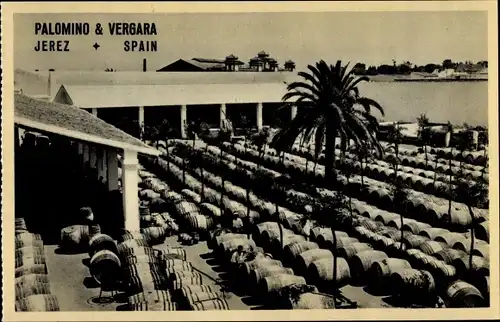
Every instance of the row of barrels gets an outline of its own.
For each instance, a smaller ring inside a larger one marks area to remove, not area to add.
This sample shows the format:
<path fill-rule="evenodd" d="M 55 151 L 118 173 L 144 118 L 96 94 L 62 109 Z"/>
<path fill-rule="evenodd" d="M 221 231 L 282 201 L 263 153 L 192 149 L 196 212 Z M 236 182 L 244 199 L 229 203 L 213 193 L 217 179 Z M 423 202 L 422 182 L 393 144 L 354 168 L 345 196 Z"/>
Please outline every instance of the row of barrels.
<path fill-rule="evenodd" d="M 367 217 L 385 224 L 399 229 L 407 230 L 415 234 L 418 234 L 423 231 L 433 230 L 441 234 L 446 234 L 454 232 L 445 228 L 433 227 L 428 223 L 411 218 L 403 217 L 403 227 L 401 227 L 401 218 L 399 214 L 380 209 L 376 207 L 353 198 L 352 204 L 353 212 L 365 217 Z M 489 220 L 486 220 L 475 227 L 475 237 L 481 241 L 489 242 Z"/>
<path fill-rule="evenodd" d="M 407 296 L 407 303 L 416 302 L 415 294 L 424 294 L 431 291 L 435 293 L 443 287 L 447 305 L 453 307 L 482 306 L 489 293 L 483 296 L 479 290 L 487 291 L 489 278 L 483 280 L 483 285 L 478 288 L 462 280 L 449 278 L 448 280 L 440 279 L 442 277 L 436 271 L 446 265 L 440 265 L 438 260 L 430 261 L 425 265 L 418 265 L 418 261 L 408 261 L 410 256 L 401 256 L 396 243 L 376 243 L 377 239 L 359 229 L 358 239 L 350 237 L 344 232 L 336 232 L 337 262 L 337 285 L 345 285 L 352 280 L 358 283 L 364 281 L 373 287 L 383 290 L 401 298 Z M 330 288 L 333 277 L 333 255 L 331 249 L 320 249 L 320 245 L 314 242 L 294 238 L 293 233 L 285 231 L 283 256 L 293 263 L 294 270 L 301 273 L 312 283 L 318 286 Z M 261 227 L 268 227 L 264 230 L 269 235 L 269 230 L 274 230 L 276 235 L 276 223 L 265 223 Z M 321 234 L 315 237 L 319 242 Z M 436 268 L 431 264 L 437 264 Z"/>
<path fill-rule="evenodd" d="M 465 282 L 469 283 L 468 289 L 471 296 L 481 295 L 482 303 L 488 300 L 489 296 L 489 258 L 473 255 L 473 267 L 471 268 L 469 264 L 469 257 L 464 249 L 453 249 L 449 247 L 444 239 L 437 238 L 432 240 L 426 236 L 404 233 L 402 240 L 400 231 L 390 229 L 388 230 L 380 225 L 370 225 L 369 219 L 362 222 L 362 226 L 355 227 L 356 236 L 366 244 L 357 247 L 374 247 L 388 252 L 392 251 L 395 256 L 403 258 L 411 263 L 412 267 L 429 271 L 435 279 L 436 284 L 436 288 L 451 287 L 452 283 Z"/>
<path fill-rule="evenodd" d="M 15 310 L 20 312 L 27 311 L 60 311 L 59 301 L 52 291 L 47 269 L 43 241 L 40 235 L 30 233 L 26 227 L 24 218 L 15 218 Z"/>
<path fill-rule="evenodd" d="M 264 254 L 264 250 L 256 245 L 254 240 L 248 239 L 247 235 L 232 233 L 226 233 L 216 236 L 212 236 L 209 245 L 213 250 L 219 260 L 223 262 L 228 268 L 233 279 L 239 281 L 243 280 L 248 281 L 243 285 L 245 293 L 259 298 L 264 303 L 272 303 L 272 309 L 330 309 L 335 308 L 335 304 L 328 295 L 318 293 L 317 288 L 312 285 L 308 284 L 305 278 L 301 276 L 295 275 L 293 269 L 286 267 L 280 260 L 274 259 L 267 254 Z M 247 251 L 248 255 L 243 262 L 233 262 L 231 256 L 236 251 L 239 246 L 243 246 L 243 252 Z M 302 292 L 296 300 L 279 292 L 284 289 L 301 287 Z"/>
<path fill-rule="evenodd" d="M 347 191 L 351 195 L 367 199 L 385 209 L 391 210 L 394 206 L 387 184 L 368 178 L 364 178 L 365 186 L 369 186 L 369 191 L 361 189 L 362 182 L 360 176 L 348 179 L 339 175 L 340 182 L 345 186 L 343 190 Z M 434 224 L 440 224 L 444 225 L 449 223 L 445 219 L 448 212 L 448 201 L 444 199 L 428 195 L 414 190 L 410 190 L 410 198 L 407 213 L 422 214 L 421 218 L 426 218 Z M 466 227 L 472 220 L 467 207 L 463 204 L 453 202 L 451 221 L 454 226 L 458 229 Z M 473 212 L 480 220 L 484 220 L 488 218 L 488 210 L 484 209 L 473 208 Z M 278 158 L 269 158 L 273 160 L 270 164 L 271 166 L 280 164 Z M 318 167 L 321 173 L 323 167 Z M 294 164 L 296 167 L 301 165 Z"/>
<path fill-rule="evenodd" d="M 173 248 L 153 249 L 146 246 L 130 246 L 134 243 L 129 242 L 127 250 L 120 252 L 122 258 L 127 256 L 124 262 L 123 274 L 129 296 L 129 309 L 139 311 L 194 310 L 228 310 L 229 306 L 222 293 L 216 285 L 206 284 L 206 278 L 193 267 L 190 262 L 186 261 L 186 251 L 181 248 Z M 126 239 L 132 241 L 141 239 Z"/>

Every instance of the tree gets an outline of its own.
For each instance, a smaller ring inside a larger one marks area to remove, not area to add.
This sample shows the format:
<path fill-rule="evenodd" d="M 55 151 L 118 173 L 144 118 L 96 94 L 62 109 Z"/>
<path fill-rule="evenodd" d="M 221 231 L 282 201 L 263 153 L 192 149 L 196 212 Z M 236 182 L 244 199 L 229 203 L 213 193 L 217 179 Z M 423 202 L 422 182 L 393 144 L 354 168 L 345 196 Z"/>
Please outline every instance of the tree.
<path fill-rule="evenodd" d="M 346 199 L 345 195 L 338 191 L 335 191 L 327 196 L 323 195 L 318 198 L 313 206 L 313 211 L 312 216 L 318 226 L 323 227 L 331 228 L 333 237 L 333 247 L 332 251 L 333 255 L 333 294 L 335 302 L 338 291 L 337 282 L 337 247 L 336 228 L 342 221 L 342 217 L 345 217 L 346 203 Z M 353 219 L 350 215 L 349 218 Z"/>
<path fill-rule="evenodd" d="M 451 220 L 452 203 L 453 195 L 454 193 L 452 189 L 453 183 L 453 170 L 452 166 L 453 154 L 452 156 L 453 149 L 453 145 L 450 144 L 450 151 L 448 161 L 448 169 L 449 173 L 448 186 L 448 220 Z M 453 126 L 449 121 L 446 126 L 447 131 L 450 135 L 450 141 L 453 134 L 454 127 Z"/>
<path fill-rule="evenodd" d="M 417 118 L 418 124 L 418 136 L 423 147 L 425 156 L 425 166 L 427 170 L 428 168 L 428 154 L 427 147 L 430 142 L 430 136 L 431 134 L 429 126 L 429 120 L 426 114 L 422 114 Z"/>
<path fill-rule="evenodd" d="M 390 194 L 393 199 L 393 204 L 395 209 L 401 209 L 400 213 L 401 233 L 401 243 L 400 245 L 402 251 L 403 249 L 403 237 L 404 229 L 403 231 L 404 220 L 404 216 L 407 212 L 407 209 L 409 197 L 409 193 L 407 188 L 404 182 L 397 180 L 397 178 L 393 178 L 391 181 L 390 190 Z"/>
<path fill-rule="evenodd" d="M 388 151 L 393 151 L 394 154 L 395 152 L 395 158 L 391 159 L 391 163 L 393 167 L 394 173 L 394 177 L 397 179 L 400 160 L 399 155 L 399 146 L 402 142 L 403 136 L 401 132 L 401 130 L 399 126 L 399 122 L 395 122 L 397 123 L 392 125 L 388 127 L 388 140 L 390 143 L 388 147 L 385 149 Z"/>
<path fill-rule="evenodd" d="M 373 142 L 377 140 L 373 132 L 369 130 L 376 127 L 373 123 L 378 124 L 378 120 L 370 113 L 373 106 L 384 116 L 384 110 L 376 101 L 367 97 L 360 96 L 357 85 L 362 82 L 369 81 L 368 77 L 358 77 L 353 74 L 353 69 L 348 71 L 349 64 L 342 66 L 341 61 L 337 61 L 336 65 L 329 65 L 323 59 L 314 66 L 308 65 L 309 72 L 299 72 L 298 75 L 302 77 L 303 81 L 294 82 L 288 85 L 287 92 L 283 97 L 285 107 L 295 104 L 300 104 L 296 117 L 277 133 L 271 143 L 274 148 L 283 151 L 289 151 L 301 133 L 307 141 L 314 135 L 316 144 L 316 152 L 324 139 L 326 144 L 325 155 L 325 180 L 330 183 L 335 181 L 335 139 L 338 135 L 343 143 L 351 139 L 359 144 L 363 141 Z M 293 98 L 297 102 L 289 102 Z"/>
<path fill-rule="evenodd" d="M 266 147 L 270 141 L 271 133 L 270 134 L 270 129 L 266 127 L 261 130 L 254 135 L 250 138 L 252 143 L 257 147 L 259 154 L 259 158 L 263 158 L 265 154 Z M 260 162 L 259 165 L 260 167 Z"/>
<path fill-rule="evenodd" d="M 371 158 L 370 148 L 365 144 L 358 146 L 353 146 L 351 149 L 354 154 L 355 154 L 356 158 L 360 163 L 360 167 L 361 185 L 363 191 L 365 187 L 364 182 L 365 167 L 367 163 L 368 165 L 368 159 Z"/>
<path fill-rule="evenodd" d="M 472 269 L 473 265 L 473 258 L 475 239 L 475 229 L 481 221 L 480 217 L 474 213 L 473 208 L 474 204 L 481 208 L 488 208 L 488 187 L 485 181 L 481 179 L 473 183 L 467 180 L 463 179 L 463 172 L 460 171 L 456 176 L 454 193 L 467 207 L 471 218 L 471 222 L 469 227 L 470 231 L 471 241 L 469 253 L 469 269 Z"/>

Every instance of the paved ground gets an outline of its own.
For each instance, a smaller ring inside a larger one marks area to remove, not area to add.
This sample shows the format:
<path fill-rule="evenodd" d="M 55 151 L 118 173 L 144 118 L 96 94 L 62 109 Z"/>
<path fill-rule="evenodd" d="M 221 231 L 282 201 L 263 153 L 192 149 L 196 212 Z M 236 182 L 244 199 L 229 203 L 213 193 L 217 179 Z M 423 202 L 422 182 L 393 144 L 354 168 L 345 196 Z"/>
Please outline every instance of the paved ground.
<path fill-rule="evenodd" d="M 47 266 L 53 294 L 58 297 L 61 311 L 113 311 L 122 308 L 124 302 L 98 303 L 97 299 L 100 289 L 93 281 L 89 274 L 89 270 L 85 263 L 89 258 L 88 254 L 58 254 L 57 246 L 47 245 L 45 247 Z M 218 260 L 211 258 L 206 242 L 191 246 L 185 246 L 187 258 L 197 270 L 201 271 L 204 276 L 203 284 L 216 284 L 215 280 L 224 280 L 227 276 Z M 383 296 L 372 295 L 364 291 L 363 287 L 347 286 L 342 289 L 342 294 L 352 300 L 357 302 L 360 307 L 378 308 L 390 306 L 383 301 Z M 242 296 L 238 296 L 233 293 L 229 293 L 228 303 L 231 310 L 238 310 L 261 309 L 263 303 L 259 303 L 259 299 Z M 177 237 L 169 237 L 164 244 L 154 247 L 161 248 L 167 245 L 178 246 Z M 240 284 L 246 281 L 235 281 Z M 104 297 L 111 293 L 103 293 Z"/>

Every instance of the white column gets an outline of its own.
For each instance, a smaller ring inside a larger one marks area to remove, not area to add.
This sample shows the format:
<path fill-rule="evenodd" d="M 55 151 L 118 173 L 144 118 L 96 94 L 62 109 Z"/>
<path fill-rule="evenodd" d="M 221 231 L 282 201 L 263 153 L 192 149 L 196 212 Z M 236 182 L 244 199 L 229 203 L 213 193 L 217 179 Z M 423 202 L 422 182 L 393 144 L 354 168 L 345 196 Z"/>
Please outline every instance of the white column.
<path fill-rule="evenodd" d="M 451 138 L 451 132 L 447 132 L 445 136 L 445 144 L 444 142 L 445 147 L 449 147 Z"/>
<path fill-rule="evenodd" d="M 292 105 L 291 108 L 291 118 L 292 120 L 296 117 L 297 113 L 297 107 L 296 105 Z"/>
<path fill-rule="evenodd" d="M 181 132 L 181 138 L 184 139 L 187 137 L 186 129 L 187 121 L 187 107 L 186 105 L 182 105 L 180 109 L 180 114 Z"/>
<path fill-rule="evenodd" d="M 138 113 L 138 120 L 140 126 L 144 125 L 144 108 L 143 106 L 139 106 Z"/>
<path fill-rule="evenodd" d="M 104 182 L 108 181 L 107 180 L 107 170 L 106 164 L 107 166 L 106 154 L 106 150 L 99 147 L 98 152 L 97 159 L 97 163 L 98 179 L 102 177 Z"/>
<path fill-rule="evenodd" d="M 119 189 L 118 182 L 118 162 L 117 151 L 114 149 L 108 149 L 106 153 L 107 165 L 107 176 L 108 190 L 110 191 L 117 190 Z"/>
<path fill-rule="evenodd" d="M 263 127 L 263 118 L 262 114 L 263 108 L 263 104 L 261 103 L 257 103 L 257 112 L 256 110 L 257 115 L 256 119 L 257 125 L 257 130 L 260 131 Z"/>
<path fill-rule="evenodd" d="M 138 161 L 136 152 L 125 150 L 122 165 L 122 175 L 123 205 L 125 224 L 125 229 L 131 231 L 139 231 L 140 227 L 139 212 L 138 184 L 138 171 L 137 169 Z"/>
<path fill-rule="evenodd" d="M 92 115 L 96 116 L 97 117 L 98 116 L 98 112 L 97 108 L 92 108 L 91 111 Z"/>
<path fill-rule="evenodd" d="M 95 146 L 91 146 L 90 149 L 90 167 L 94 169 L 97 167 L 97 147 Z"/>
<path fill-rule="evenodd" d="M 225 105 L 224 103 L 220 105 L 220 128 L 224 127 L 223 126 L 223 122 L 226 118 L 226 103 Z"/>
<path fill-rule="evenodd" d="M 472 146 L 475 148 L 473 149 L 478 149 L 479 141 L 479 132 L 475 130 L 473 131 L 472 132 Z"/>
<path fill-rule="evenodd" d="M 83 144 L 83 163 L 85 164 L 89 162 L 90 158 L 90 148 L 88 144 L 84 143 Z"/>

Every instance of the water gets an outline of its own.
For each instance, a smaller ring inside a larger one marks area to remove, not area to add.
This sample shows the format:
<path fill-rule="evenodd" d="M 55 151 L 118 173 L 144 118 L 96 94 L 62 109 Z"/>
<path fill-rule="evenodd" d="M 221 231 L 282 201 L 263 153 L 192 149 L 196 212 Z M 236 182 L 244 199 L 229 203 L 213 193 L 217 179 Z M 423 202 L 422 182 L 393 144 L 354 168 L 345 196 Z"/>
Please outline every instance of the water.
<path fill-rule="evenodd" d="M 465 121 L 470 125 L 480 125 L 487 126 L 488 120 L 488 82 L 459 82 L 427 83 L 372 82 L 359 84 L 360 94 L 374 99 L 384 107 L 385 113 L 384 121 L 415 121 L 420 114 L 425 113 L 431 122 L 445 122 L 449 121 L 453 124 L 462 125 Z M 376 113 L 377 117 L 381 114 Z"/>

